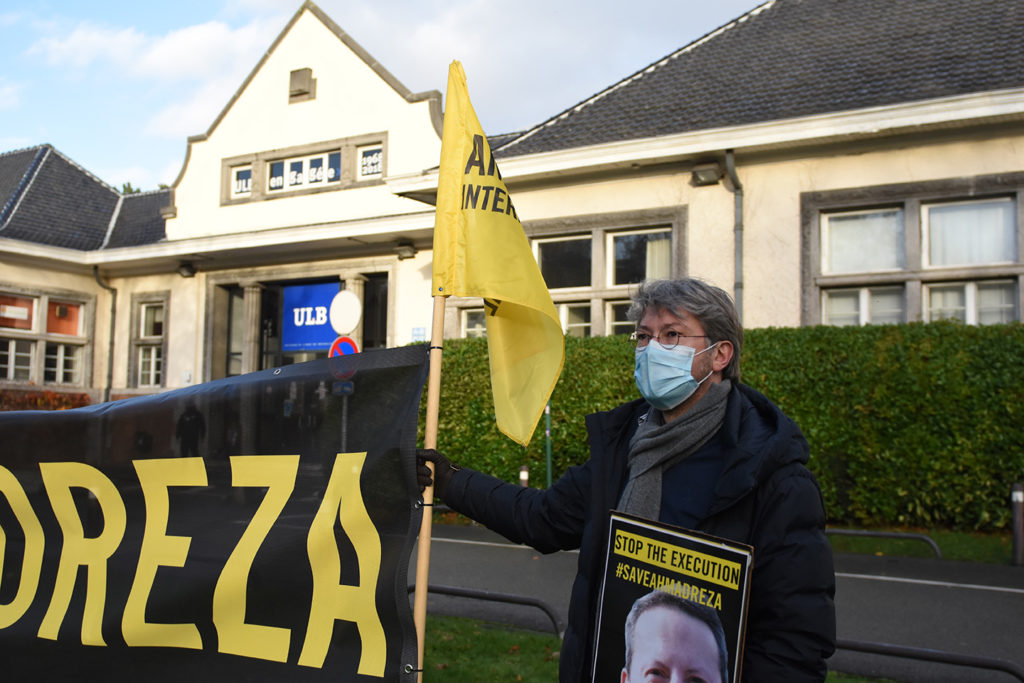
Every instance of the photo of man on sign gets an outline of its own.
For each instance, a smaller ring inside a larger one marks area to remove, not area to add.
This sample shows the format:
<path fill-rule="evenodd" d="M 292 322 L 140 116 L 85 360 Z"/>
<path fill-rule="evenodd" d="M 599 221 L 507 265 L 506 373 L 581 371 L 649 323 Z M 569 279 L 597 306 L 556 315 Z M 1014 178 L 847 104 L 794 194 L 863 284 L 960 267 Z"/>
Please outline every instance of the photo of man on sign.
<path fill-rule="evenodd" d="M 723 682 L 741 680 L 750 590 L 750 577 L 754 554 L 750 547 L 707 535 L 612 512 L 596 630 L 597 636 L 591 683 L 666 683 L 670 681 Z"/>
<path fill-rule="evenodd" d="M 625 622 L 625 662 L 621 674 L 621 683 L 637 683 L 651 681 L 682 681 L 708 683 L 728 683 L 729 660 L 724 631 L 716 610 L 681 598 L 668 592 L 656 590 L 643 596 L 634 602 Z"/>

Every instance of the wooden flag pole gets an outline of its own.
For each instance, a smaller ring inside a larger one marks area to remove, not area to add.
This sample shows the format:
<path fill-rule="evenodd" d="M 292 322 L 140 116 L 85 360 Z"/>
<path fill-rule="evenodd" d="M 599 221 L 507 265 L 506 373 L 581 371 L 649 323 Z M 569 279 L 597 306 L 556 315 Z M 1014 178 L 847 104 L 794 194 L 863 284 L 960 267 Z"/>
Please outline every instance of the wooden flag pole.
<path fill-rule="evenodd" d="M 432 523 L 432 506 L 434 498 L 434 487 L 429 485 L 423 493 L 424 508 L 419 535 L 414 603 L 414 621 L 418 644 L 417 681 L 421 682 L 424 656 L 426 609 Z M 441 381 L 442 348 L 444 333 L 444 324 L 446 296 L 437 295 L 433 297 L 434 301 L 432 329 L 429 356 L 429 366 L 424 443 L 424 449 L 436 449 L 439 417 L 439 405 Z M 427 463 L 433 476 L 433 463 Z"/>

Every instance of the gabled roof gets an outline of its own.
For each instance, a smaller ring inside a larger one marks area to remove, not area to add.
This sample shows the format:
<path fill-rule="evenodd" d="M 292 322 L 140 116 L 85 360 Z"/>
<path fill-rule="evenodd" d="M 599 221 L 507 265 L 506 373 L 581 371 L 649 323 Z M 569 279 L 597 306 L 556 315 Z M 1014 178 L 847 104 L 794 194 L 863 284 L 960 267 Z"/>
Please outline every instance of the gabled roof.
<path fill-rule="evenodd" d="M 8 217 L 13 211 L 17 202 L 18 198 L 22 196 L 24 187 L 27 183 L 46 150 L 41 148 L 32 148 L 13 151 L 0 155 L 0 229 L 5 224 Z"/>
<path fill-rule="evenodd" d="M 166 239 L 165 220 L 161 214 L 161 210 L 170 204 L 170 189 L 162 189 L 149 192 L 123 195 L 121 206 L 114 224 L 104 248 L 130 247 L 154 243 Z"/>
<path fill-rule="evenodd" d="M 50 246 L 86 251 L 96 250 L 108 246 L 124 246 L 152 243 L 164 238 L 164 220 L 160 214 L 160 208 L 168 204 L 169 190 L 126 196 L 89 173 L 47 143 L 36 147 L 0 154 L 0 237 Z"/>
<path fill-rule="evenodd" d="M 347 47 L 361 59 L 380 79 L 386 83 L 408 102 L 429 101 L 433 102 L 432 115 L 437 133 L 441 135 L 441 93 L 436 90 L 413 93 L 371 55 L 311 0 L 305 0 L 248 75 L 204 133 L 188 137 L 189 150 L 186 154 L 186 161 L 173 185 L 177 187 L 185 172 L 193 143 L 205 140 L 212 136 L 214 132 L 290 31 L 307 10 L 311 13 Z"/>
<path fill-rule="evenodd" d="M 507 157 L 622 141 L 656 137 L 971 94 L 1024 87 L 1024 3 L 1014 0 L 770 0 L 742 16 L 507 142 L 496 154 Z"/>

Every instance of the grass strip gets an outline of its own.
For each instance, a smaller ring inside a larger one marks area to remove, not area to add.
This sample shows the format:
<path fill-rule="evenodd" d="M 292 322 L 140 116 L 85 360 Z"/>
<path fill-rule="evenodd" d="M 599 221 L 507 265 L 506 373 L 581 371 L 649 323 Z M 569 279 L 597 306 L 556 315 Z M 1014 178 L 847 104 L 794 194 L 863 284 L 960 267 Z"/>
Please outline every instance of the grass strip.
<path fill-rule="evenodd" d="M 465 618 L 428 615 L 426 625 L 423 681 L 439 683 L 476 683 L 483 681 L 558 681 L 558 655 L 561 645 L 560 639 L 552 635 L 508 628 L 507 626 Z"/>
<path fill-rule="evenodd" d="M 561 642 L 556 636 L 510 628 L 504 625 L 464 618 L 428 614 L 426 625 L 423 680 L 427 683 L 477 683 L 481 681 L 499 681 L 556 682 L 558 678 L 558 659 Z M 830 671 L 826 683 L 883 683 L 883 679 L 872 679 L 852 676 Z"/>
<path fill-rule="evenodd" d="M 922 529 L 886 529 L 884 530 L 928 535 L 938 545 L 944 560 L 953 560 L 1000 564 L 1010 564 L 1012 556 L 1012 538 L 1009 532 L 997 533 L 963 532 Z M 928 544 L 918 540 L 833 535 L 829 536 L 834 552 L 868 554 L 879 556 L 908 557 L 935 557 L 934 552 Z"/>

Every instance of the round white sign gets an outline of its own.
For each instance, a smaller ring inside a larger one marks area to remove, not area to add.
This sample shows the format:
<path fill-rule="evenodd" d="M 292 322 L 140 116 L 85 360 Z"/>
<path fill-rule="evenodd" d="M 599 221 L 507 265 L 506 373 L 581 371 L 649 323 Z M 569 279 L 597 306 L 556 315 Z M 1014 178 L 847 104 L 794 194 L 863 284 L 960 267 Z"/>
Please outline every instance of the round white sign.
<path fill-rule="evenodd" d="M 358 326 L 361 318 L 362 304 L 357 295 L 349 290 L 341 290 L 335 296 L 330 304 L 329 319 L 332 327 L 338 335 L 348 335 Z"/>

